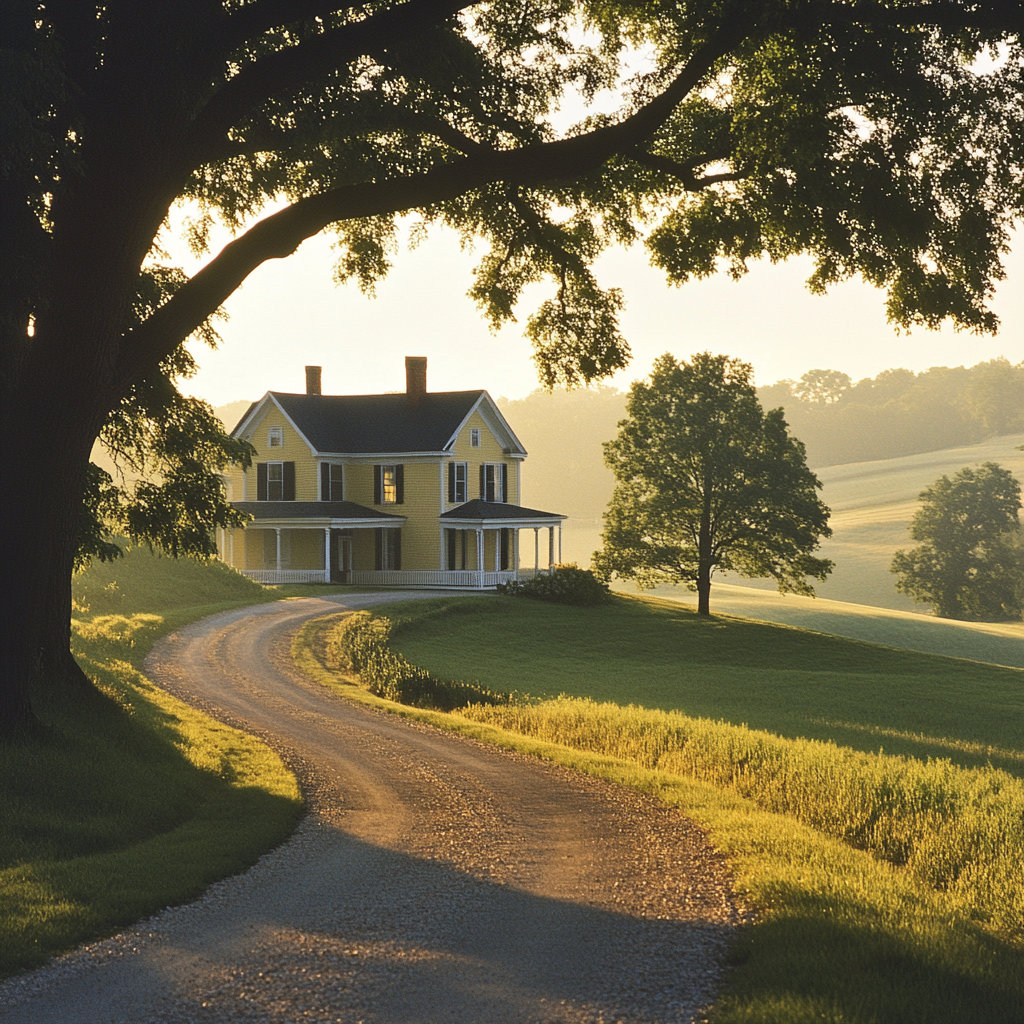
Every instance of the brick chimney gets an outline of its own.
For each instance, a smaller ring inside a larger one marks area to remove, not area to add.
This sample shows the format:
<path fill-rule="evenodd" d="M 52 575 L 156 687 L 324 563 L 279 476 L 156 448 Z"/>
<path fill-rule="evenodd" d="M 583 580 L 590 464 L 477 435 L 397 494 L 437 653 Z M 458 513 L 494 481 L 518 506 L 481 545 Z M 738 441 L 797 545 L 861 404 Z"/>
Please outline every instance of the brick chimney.
<path fill-rule="evenodd" d="M 306 395 L 321 395 L 321 366 L 305 366 L 306 384 Z"/>
<path fill-rule="evenodd" d="M 406 390 L 408 406 L 413 409 L 418 406 L 427 392 L 426 383 L 427 357 L 415 357 L 407 356 L 405 360 L 406 372 Z"/>

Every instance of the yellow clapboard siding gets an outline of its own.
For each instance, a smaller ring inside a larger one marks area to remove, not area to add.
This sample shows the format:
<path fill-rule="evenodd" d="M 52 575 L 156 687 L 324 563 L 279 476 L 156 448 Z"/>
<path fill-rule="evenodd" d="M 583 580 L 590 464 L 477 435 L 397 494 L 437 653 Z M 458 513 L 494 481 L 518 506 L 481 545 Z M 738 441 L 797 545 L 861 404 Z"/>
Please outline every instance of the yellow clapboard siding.
<path fill-rule="evenodd" d="M 475 412 L 460 432 L 453 447 L 454 461 L 468 463 L 468 500 L 480 497 L 479 488 L 479 466 L 485 463 L 503 463 L 508 465 L 508 489 L 507 502 L 514 504 L 519 504 L 516 460 L 505 455 L 503 447 L 491 431 L 480 412 Z M 474 427 L 480 429 L 480 447 L 471 447 L 471 431 Z"/>
<path fill-rule="evenodd" d="M 256 501 L 257 473 L 256 464 L 260 462 L 277 461 L 295 463 L 295 501 L 314 501 L 319 499 L 319 465 L 309 447 L 276 407 L 269 403 L 266 412 L 250 431 L 249 440 L 257 452 L 252 465 L 245 475 L 245 500 Z M 269 443 L 270 430 L 275 427 L 281 430 L 282 446 L 271 447 Z M 242 500 L 240 496 L 233 500 Z"/>

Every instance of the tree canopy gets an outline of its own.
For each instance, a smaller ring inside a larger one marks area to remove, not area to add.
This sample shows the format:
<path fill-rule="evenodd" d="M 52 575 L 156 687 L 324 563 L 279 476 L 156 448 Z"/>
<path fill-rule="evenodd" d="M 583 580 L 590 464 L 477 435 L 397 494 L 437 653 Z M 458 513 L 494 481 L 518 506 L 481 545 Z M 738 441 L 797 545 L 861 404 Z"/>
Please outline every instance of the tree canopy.
<path fill-rule="evenodd" d="M 525 322 L 544 384 L 591 382 L 625 365 L 630 351 L 617 323 L 624 296 L 596 280 L 590 266 L 605 246 L 644 239 L 671 282 L 712 273 L 723 263 L 736 275 L 753 258 L 813 254 L 815 290 L 857 273 L 887 290 L 889 315 L 896 324 L 954 322 L 969 329 L 994 329 L 989 299 L 1013 218 L 1021 213 L 1022 8 L 995 0 L 681 0 L 643 4 L 603 0 L 467 3 L 462 0 L 378 0 L 351 6 L 332 0 L 200 0 L 130 5 L 63 0 L 8 0 L 0 9 L 0 425 L 8 461 L 3 535 L 17 539 L 7 575 L 19 581 L 0 673 L 0 722 L 25 721 L 32 666 L 67 660 L 67 612 L 93 441 L 124 411 L 157 439 L 165 416 L 145 399 L 173 383 L 182 347 L 254 268 L 328 227 L 339 238 L 338 276 L 370 288 L 387 270 L 399 216 L 415 211 L 424 230 L 441 223 L 485 245 L 470 291 L 492 325 L 511 319 L 526 285 L 549 279 L 554 293 Z M 172 205 L 194 203 L 190 239 L 201 252 L 217 217 L 238 235 L 189 279 L 164 263 L 158 238 Z M 617 100 L 566 128 L 555 117 L 571 98 L 613 94 Z M 219 456 L 211 452 L 192 482 L 226 515 L 209 486 Z M 624 78 L 621 59 L 630 47 L 646 56 L 644 71 Z"/>
<path fill-rule="evenodd" d="M 679 363 L 668 353 L 657 361 L 649 380 L 634 383 L 627 402 L 627 418 L 620 423 L 618 437 L 605 445 L 606 460 L 617 480 L 605 517 L 602 550 L 594 555 L 594 568 L 601 576 L 632 579 L 645 588 L 664 582 L 689 584 L 698 594 L 698 612 L 709 614 L 712 575 L 716 569 L 735 571 L 747 577 L 774 577 L 780 591 L 814 595 L 806 578 L 825 579 L 834 563 L 813 555 L 822 537 L 830 536 L 829 512 L 816 493 L 821 484 L 806 466 L 803 444 L 789 435 L 781 409 L 763 412 L 752 384 L 752 366 L 730 358 L 703 353 Z"/>
<path fill-rule="evenodd" d="M 1011 472 L 990 461 L 976 468 L 964 467 L 951 479 L 945 474 L 920 495 L 921 505 L 911 524 L 911 538 L 922 543 L 908 551 L 896 551 L 890 570 L 898 576 L 896 589 L 917 601 L 931 605 L 936 615 L 953 619 L 984 620 L 1020 619 L 1024 607 L 1024 548 L 1019 513 L 1021 506 L 1021 485 Z"/>

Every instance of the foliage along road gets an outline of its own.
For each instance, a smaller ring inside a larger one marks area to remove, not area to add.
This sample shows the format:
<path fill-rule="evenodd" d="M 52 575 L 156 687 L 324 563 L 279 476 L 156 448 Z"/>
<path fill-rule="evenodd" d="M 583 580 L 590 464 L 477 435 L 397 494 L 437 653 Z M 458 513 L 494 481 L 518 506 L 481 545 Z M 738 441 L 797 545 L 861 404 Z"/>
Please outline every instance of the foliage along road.
<path fill-rule="evenodd" d="M 218 717 L 262 736 L 285 756 L 302 781 L 310 813 L 294 837 L 245 874 L 218 884 L 194 904 L 169 910 L 113 939 L 88 947 L 20 980 L 1 1018 L 11 1022 L 192 1022 L 249 1021 L 510 1022 L 689 1021 L 711 1002 L 720 984 L 725 948 L 738 919 L 725 868 L 696 827 L 677 813 L 636 793 L 521 755 L 511 754 L 347 702 L 301 675 L 290 658 L 290 638 L 309 617 L 417 595 L 371 594 L 332 599 L 301 599 L 223 613 L 189 626 L 154 648 L 146 667 L 149 678 Z"/>

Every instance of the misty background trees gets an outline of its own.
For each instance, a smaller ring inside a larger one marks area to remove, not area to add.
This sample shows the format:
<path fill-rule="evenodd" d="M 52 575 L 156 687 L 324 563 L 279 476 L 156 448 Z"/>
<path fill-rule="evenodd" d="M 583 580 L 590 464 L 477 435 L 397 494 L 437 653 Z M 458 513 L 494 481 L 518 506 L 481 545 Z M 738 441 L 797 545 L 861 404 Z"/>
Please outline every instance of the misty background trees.
<path fill-rule="evenodd" d="M 798 381 L 783 381 L 757 389 L 763 408 L 782 407 L 791 432 L 805 445 L 808 465 L 814 469 L 857 462 L 894 458 L 973 444 L 986 438 L 1024 431 L 1024 364 L 1014 365 L 1001 358 L 969 367 L 939 367 L 917 374 L 905 369 L 892 369 L 854 383 L 839 371 L 813 370 Z M 599 520 L 610 498 L 614 477 L 601 458 L 601 444 L 613 437 L 626 411 L 626 394 L 612 387 L 575 391 L 536 392 L 518 400 L 499 399 L 499 404 L 530 454 L 522 480 L 526 504 L 554 509 L 581 520 Z M 814 390 L 824 380 L 833 382 L 826 398 L 816 397 Z"/>

